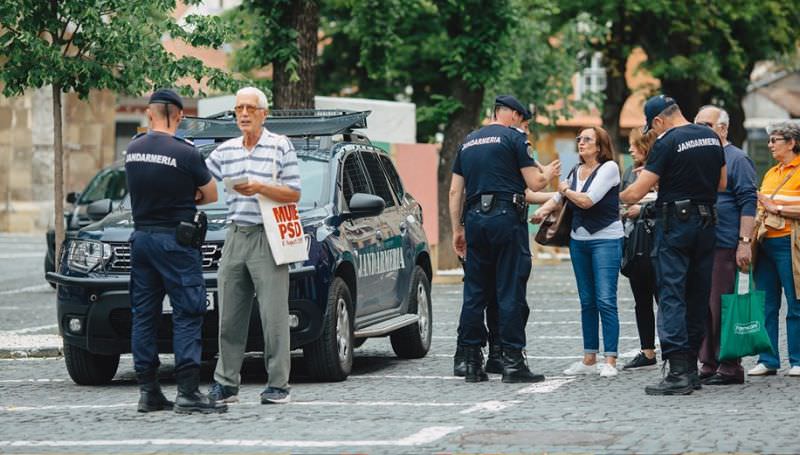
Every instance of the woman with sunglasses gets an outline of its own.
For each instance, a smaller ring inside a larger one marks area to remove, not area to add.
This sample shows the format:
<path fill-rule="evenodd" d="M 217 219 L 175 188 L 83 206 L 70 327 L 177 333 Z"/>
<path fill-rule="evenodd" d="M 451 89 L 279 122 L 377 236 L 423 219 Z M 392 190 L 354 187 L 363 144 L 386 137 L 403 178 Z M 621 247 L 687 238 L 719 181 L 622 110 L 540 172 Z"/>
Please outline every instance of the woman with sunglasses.
<path fill-rule="evenodd" d="M 756 376 L 775 375 L 780 366 L 778 339 L 779 327 L 779 313 L 781 302 L 781 289 L 786 296 L 787 306 L 786 326 L 790 368 L 787 375 L 800 378 L 800 302 L 797 297 L 800 293 L 800 190 L 800 172 L 796 172 L 800 166 L 800 125 L 789 121 L 770 126 L 767 130 L 769 137 L 768 147 L 778 164 L 765 173 L 759 195 L 759 210 L 766 211 L 766 235 L 759 246 L 754 276 L 757 289 L 765 291 L 765 327 L 771 341 L 773 353 L 760 353 L 757 365 L 748 371 L 749 375 Z"/>
<path fill-rule="evenodd" d="M 583 360 L 576 362 L 564 371 L 567 375 L 600 373 L 604 378 L 618 375 L 616 364 L 618 353 L 619 323 L 617 307 L 617 288 L 622 249 L 623 228 L 619 214 L 619 195 L 620 171 L 613 158 L 614 152 L 610 137 L 602 127 L 592 127 L 583 130 L 576 139 L 580 161 L 579 166 L 569 174 L 567 180 L 560 182 L 558 193 L 535 212 L 532 221 L 538 223 L 559 207 L 562 202 L 571 205 L 573 212 L 571 230 L 570 253 L 579 293 L 584 350 Z M 598 323 L 602 320 L 605 363 L 598 367 L 597 356 L 599 349 Z"/>

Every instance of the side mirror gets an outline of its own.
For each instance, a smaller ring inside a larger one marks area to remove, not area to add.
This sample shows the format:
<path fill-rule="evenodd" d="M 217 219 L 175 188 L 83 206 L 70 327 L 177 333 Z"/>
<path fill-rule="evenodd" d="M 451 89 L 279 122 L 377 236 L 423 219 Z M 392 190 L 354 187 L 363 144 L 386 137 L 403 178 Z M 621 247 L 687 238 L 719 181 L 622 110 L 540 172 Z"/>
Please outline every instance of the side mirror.
<path fill-rule="evenodd" d="M 356 193 L 351 198 L 349 202 L 350 216 L 352 218 L 356 218 L 374 216 L 380 215 L 383 211 L 386 204 L 384 200 L 379 196 L 362 193 Z"/>
<path fill-rule="evenodd" d="M 80 192 L 71 192 L 66 195 L 66 202 L 71 204 L 75 204 L 78 200 L 80 196 Z"/>
<path fill-rule="evenodd" d="M 88 217 L 91 221 L 97 221 L 101 220 L 111 213 L 112 209 L 112 199 L 102 199 L 92 203 L 88 205 L 86 213 Z"/>

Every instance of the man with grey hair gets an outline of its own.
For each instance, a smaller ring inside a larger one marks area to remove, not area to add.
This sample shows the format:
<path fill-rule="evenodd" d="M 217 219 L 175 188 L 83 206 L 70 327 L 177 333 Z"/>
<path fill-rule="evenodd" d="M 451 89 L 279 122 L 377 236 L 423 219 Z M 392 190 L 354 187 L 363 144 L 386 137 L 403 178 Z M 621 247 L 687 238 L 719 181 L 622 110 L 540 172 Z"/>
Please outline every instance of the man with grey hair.
<path fill-rule="evenodd" d="M 218 275 L 221 300 L 219 318 L 219 359 L 209 395 L 219 401 L 232 402 L 237 401 L 240 373 L 247 341 L 250 317 L 255 295 L 261 319 L 264 341 L 264 360 L 269 383 L 261 395 L 262 404 L 289 403 L 290 345 L 289 312 L 288 305 L 289 279 L 288 265 L 276 265 L 265 233 L 257 195 L 261 195 L 278 202 L 298 202 L 301 190 L 298 163 L 292 143 L 287 137 L 270 132 L 263 126 L 268 113 L 267 98 L 261 90 L 247 86 L 236 93 L 235 104 L 236 123 L 243 135 L 224 142 L 211 153 L 206 161 L 209 170 L 217 179 L 246 177 L 246 182 L 237 184 L 226 194 L 228 228 Z"/>
<path fill-rule="evenodd" d="M 706 333 L 698 355 L 701 365 L 699 376 L 703 384 L 712 385 L 740 384 L 744 382 L 744 373 L 740 359 L 734 360 L 718 361 L 720 344 L 721 306 L 721 295 L 734 293 L 736 269 L 745 270 L 749 267 L 751 258 L 751 238 L 757 201 L 756 178 L 755 166 L 745 152 L 728 141 L 729 116 L 724 109 L 711 105 L 707 105 L 700 108 L 694 120 L 695 124 L 707 126 L 715 131 L 721 139 L 724 150 L 727 173 L 727 188 L 717 193 L 718 222 L 716 226 L 716 243 L 711 281 L 711 291 L 708 304 L 708 315 L 706 321 Z"/>

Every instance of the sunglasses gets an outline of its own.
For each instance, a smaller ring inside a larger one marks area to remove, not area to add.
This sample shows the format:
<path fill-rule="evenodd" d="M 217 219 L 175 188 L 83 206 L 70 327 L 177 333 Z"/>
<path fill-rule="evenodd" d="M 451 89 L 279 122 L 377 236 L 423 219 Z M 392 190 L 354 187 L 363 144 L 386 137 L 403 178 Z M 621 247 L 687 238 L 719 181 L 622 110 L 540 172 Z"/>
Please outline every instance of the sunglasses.
<path fill-rule="evenodd" d="M 788 139 L 784 137 L 771 137 L 768 139 L 768 143 L 771 144 L 777 143 L 779 141 L 784 141 L 784 142 L 788 141 Z"/>
<path fill-rule="evenodd" d="M 709 122 L 695 122 L 695 124 L 700 125 L 702 125 L 713 129 L 713 124 Z"/>
<path fill-rule="evenodd" d="M 586 136 L 577 136 L 575 139 L 576 144 L 585 143 L 590 143 L 594 142 L 594 138 L 593 138 Z"/>
<path fill-rule="evenodd" d="M 253 113 L 264 108 L 252 105 L 238 105 L 234 107 L 234 111 L 238 114 L 239 114 L 246 111 L 248 113 Z"/>

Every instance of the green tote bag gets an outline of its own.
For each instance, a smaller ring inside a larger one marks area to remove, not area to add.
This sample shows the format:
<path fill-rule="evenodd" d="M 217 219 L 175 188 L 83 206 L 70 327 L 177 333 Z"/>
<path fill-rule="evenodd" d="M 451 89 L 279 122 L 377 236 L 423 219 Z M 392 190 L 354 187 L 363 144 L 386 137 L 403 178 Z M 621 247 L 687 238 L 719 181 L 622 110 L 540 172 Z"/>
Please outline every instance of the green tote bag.
<path fill-rule="evenodd" d="M 755 290 L 751 271 L 749 282 L 749 292 L 745 294 L 739 294 L 739 275 L 737 271 L 735 283 L 734 294 L 721 295 L 721 333 L 719 361 L 733 360 L 743 357 L 773 351 L 769 338 L 764 327 L 765 317 L 764 309 L 765 301 L 765 291 Z"/>

